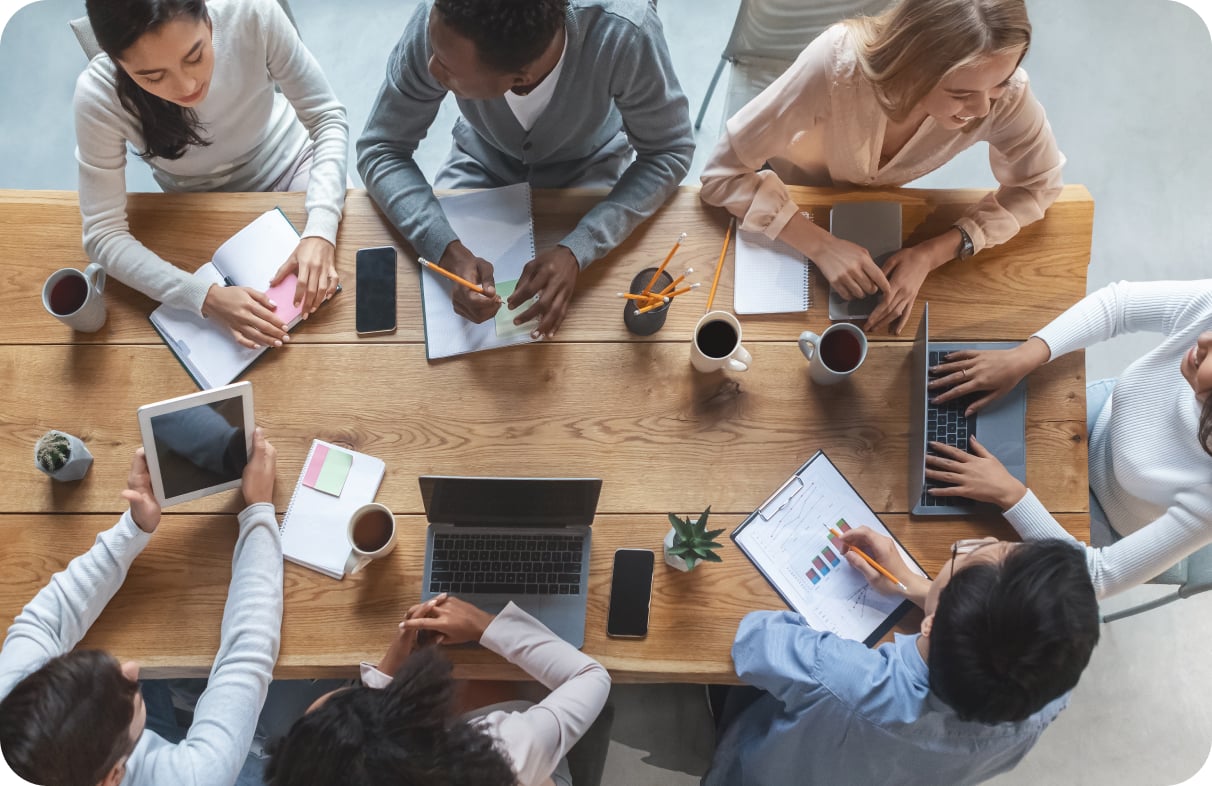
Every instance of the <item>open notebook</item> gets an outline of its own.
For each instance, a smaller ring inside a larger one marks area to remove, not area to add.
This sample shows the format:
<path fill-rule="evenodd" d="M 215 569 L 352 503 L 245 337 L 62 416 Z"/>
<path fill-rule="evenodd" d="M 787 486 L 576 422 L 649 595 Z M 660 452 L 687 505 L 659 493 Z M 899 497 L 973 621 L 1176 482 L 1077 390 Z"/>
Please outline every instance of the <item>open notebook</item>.
<path fill-rule="evenodd" d="M 272 289 L 268 283 L 299 244 L 299 234 L 280 209 L 275 208 L 263 214 L 224 243 L 215 252 L 211 261 L 201 266 L 193 275 L 206 282 L 223 286 L 227 277 L 237 286 L 245 286 L 266 292 L 277 305 L 276 313 L 291 331 L 302 319 L 301 308 L 293 304 L 297 278 L 293 273 Z M 175 356 L 201 389 L 209 389 L 231 383 L 269 348 L 251 349 L 240 346 L 225 325 L 192 312 L 161 304 L 148 318 Z"/>
<path fill-rule="evenodd" d="M 760 233 L 738 230 L 736 242 L 734 274 L 734 312 L 740 314 L 786 313 L 807 311 L 810 304 L 810 264 L 805 256 L 778 240 L 772 240 Z"/>
<path fill-rule="evenodd" d="M 509 186 L 441 197 L 440 201 L 449 223 L 461 241 L 470 251 L 493 264 L 495 284 L 504 301 L 525 266 L 535 256 L 535 246 L 529 184 L 522 183 Z M 534 326 L 514 326 L 504 318 L 505 306 L 501 308 L 497 318 L 476 325 L 455 313 L 451 301 L 451 288 L 459 285 L 426 269 L 421 269 L 421 283 L 427 359 L 432 360 L 488 349 L 532 342 L 530 331 Z"/>
<path fill-rule="evenodd" d="M 351 553 L 347 530 L 351 516 L 360 507 L 374 500 L 385 473 L 385 465 L 382 460 L 318 440 L 314 440 L 281 525 L 283 556 L 288 560 L 338 579 L 343 578 L 346 564 Z"/>

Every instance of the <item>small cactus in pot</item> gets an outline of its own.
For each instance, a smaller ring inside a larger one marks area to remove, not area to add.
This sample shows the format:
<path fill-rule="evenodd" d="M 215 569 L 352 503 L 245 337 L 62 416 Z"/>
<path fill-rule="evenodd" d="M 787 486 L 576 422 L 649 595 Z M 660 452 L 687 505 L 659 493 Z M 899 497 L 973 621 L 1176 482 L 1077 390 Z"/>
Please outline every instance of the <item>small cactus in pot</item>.
<path fill-rule="evenodd" d="M 57 430 L 51 430 L 42 436 L 35 445 L 34 454 L 35 464 L 38 469 L 54 479 L 62 481 L 72 481 L 81 479 L 91 466 L 93 458 L 83 442 L 76 437 Z"/>
<path fill-rule="evenodd" d="M 691 571 L 701 562 L 723 562 L 722 558 L 715 552 L 723 546 L 715 540 L 725 529 L 705 530 L 710 510 L 709 506 L 693 523 L 688 515 L 684 520 L 670 512 L 669 519 L 672 526 L 664 541 L 664 559 L 670 566 L 682 571 Z"/>

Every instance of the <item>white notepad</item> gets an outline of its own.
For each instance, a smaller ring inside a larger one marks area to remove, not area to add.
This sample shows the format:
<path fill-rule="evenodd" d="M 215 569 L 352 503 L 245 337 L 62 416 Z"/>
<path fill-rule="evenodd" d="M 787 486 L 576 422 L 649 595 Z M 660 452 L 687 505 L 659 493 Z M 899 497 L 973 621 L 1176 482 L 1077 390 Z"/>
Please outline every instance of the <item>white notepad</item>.
<path fill-rule="evenodd" d="M 810 265 L 807 257 L 780 241 L 770 239 L 761 233 L 737 231 L 734 273 L 734 310 L 736 314 L 786 313 L 807 311 L 810 304 Z"/>
<path fill-rule="evenodd" d="M 527 183 L 442 197 L 440 201 L 450 225 L 463 244 L 473 253 L 493 264 L 495 281 L 506 282 L 518 279 L 524 266 L 535 257 L 535 249 L 530 188 Z M 452 288 L 459 285 L 427 269 L 421 269 L 421 282 L 427 358 L 433 360 L 476 351 L 532 342 L 529 331 L 499 333 L 495 320 L 474 324 L 455 313 L 451 301 Z"/>
<path fill-rule="evenodd" d="M 284 559 L 338 579 L 343 578 L 345 566 L 351 553 L 347 532 L 350 517 L 362 505 L 373 502 L 385 473 L 383 460 L 314 439 L 280 528 Z M 351 454 L 353 459 L 338 497 L 303 484 L 319 446 L 325 446 L 330 453 L 334 451 Z"/>

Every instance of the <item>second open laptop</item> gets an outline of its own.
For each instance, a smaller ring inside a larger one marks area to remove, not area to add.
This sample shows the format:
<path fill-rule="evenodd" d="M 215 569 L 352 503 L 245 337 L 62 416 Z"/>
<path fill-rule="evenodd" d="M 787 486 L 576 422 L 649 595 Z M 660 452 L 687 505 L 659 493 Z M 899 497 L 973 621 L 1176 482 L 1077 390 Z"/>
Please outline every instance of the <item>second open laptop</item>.
<path fill-rule="evenodd" d="M 591 530 L 602 483 L 601 479 L 555 479 L 425 476 L 418 478 L 428 522 L 422 600 L 447 592 L 494 614 L 512 601 L 545 624 L 561 638 L 577 647 L 584 645 Z"/>
<path fill-rule="evenodd" d="M 964 515 L 983 508 L 982 504 L 966 498 L 934 495 L 931 490 L 941 484 L 925 479 L 925 458 L 929 451 L 928 442 L 937 441 L 968 451 L 968 438 L 975 435 L 979 442 L 998 458 L 1013 476 L 1025 483 L 1026 467 L 1025 431 L 1026 411 L 1026 381 L 1021 381 L 1007 393 L 968 418 L 964 413 L 968 405 L 982 394 L 961 397 L 935 406 L 929 399 L 942 391 L 928 391 L 927 386 L 931 379 L 930 368 L 940 364 L 948 353 L 969 349 L 1012 349 L 1018 342 L 935 342 L 929 340 L 929 304 L 926 303 L 913 347 L 909 453 L 909 507 L 913 515 Z"/>

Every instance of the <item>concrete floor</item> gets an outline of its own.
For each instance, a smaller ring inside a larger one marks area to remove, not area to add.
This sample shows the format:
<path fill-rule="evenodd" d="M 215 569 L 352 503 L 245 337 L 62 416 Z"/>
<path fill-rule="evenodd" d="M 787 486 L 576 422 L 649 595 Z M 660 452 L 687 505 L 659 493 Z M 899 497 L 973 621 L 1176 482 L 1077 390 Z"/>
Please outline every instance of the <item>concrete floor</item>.
<path fill-rule="evenodd" d="M 1206 153 L 1207 130 L 1212 124 L 1212 47 L 1207 29 L 1191 9 L 1165 0 L 1028 0 L 1036 37 L 1026 65 L 1067 158 L 1066 181 L 1087 185 L 1097 203 L 1089 289 L 1120 279 L 1198 278 L 1207 275 L 1212 236 L 1198 223 L 1212 212 L 1212 160 Z M 1212 638 L 1212 597 L 1187 600 L 1104 628 L 1102 640 L 1069 708 L 1017 770 L 993 781 L 998 784 L 1173 784 L 1189 778 L 1208 758 L 1212 729 L 1212 661 L 1204 655 Z M 84 12 L 80 0 L 44 0 L 17 11 L 0 38 L 0 103 L 9 109 L 0 125 L 0 188 L 76 188 L 71 99 L 75 77 L 85 63 L 66 22 Z M 605 783 L 617 786 L 695 784 L 709 761 L 712 739 L 701 686 L 616 687 L 617 716 Z M 363 128 L 388 54 L 415 2 L 292 0 L 301 31 L 348 108 L 354 136 Z M 736 13 L 736 0 L 659 0 L 675 66 L 696 112 Z M 1131 336 L 1094 349 L 1087 353 L 1089 379 L 1114 375 L 1155 342 L 1152 336 Z M 994 184 L 983 150 L 973 150 L 916 185 L 985 187 Z M 417 156 L 430 175 L 445 157 L 454 111 L 448 104 Z M 724 100 L 720 89 L 698 136 L 700 149 L 689 179 L 693 183 L 718 133 Z M 130 190 L 156 190 L 146 167 L 136 163 L 127 170 Z M 1147 586 L 1107 604 L 1111 609 L 1160 591 Z"/>

